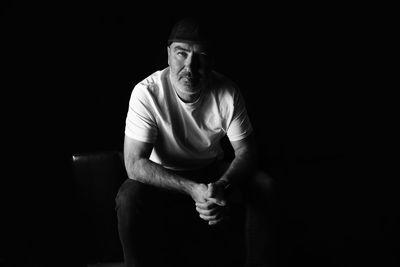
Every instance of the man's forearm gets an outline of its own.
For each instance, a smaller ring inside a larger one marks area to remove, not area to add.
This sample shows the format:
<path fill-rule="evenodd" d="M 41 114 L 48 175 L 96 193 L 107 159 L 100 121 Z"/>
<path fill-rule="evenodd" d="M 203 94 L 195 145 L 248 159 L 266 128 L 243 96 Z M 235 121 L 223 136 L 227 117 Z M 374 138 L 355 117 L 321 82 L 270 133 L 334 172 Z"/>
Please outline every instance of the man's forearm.
<path fill-rule="evenodd" d="M 251 153 L 245 153 L 241 155 L 236 155 L 228 168 L 225 172 L 220 179 L 221 181 L 225 181 L 231 184 L 242 184 L 245 180 L 249 178 L 254 174 L 256 165 L 256 156 Z"/>
<path fill-rule="evenodd" d="M 134 162 L 126 162 L 128 177 L 137 181 L 158 187 L 165 189 L 179 192 L 190 195 L 194 189 L 196 185 L 194 182 L 184 178 L 164 168 L 160 165 L 151 161 L 151 160 L 144 158 L 135 160 Z"/>

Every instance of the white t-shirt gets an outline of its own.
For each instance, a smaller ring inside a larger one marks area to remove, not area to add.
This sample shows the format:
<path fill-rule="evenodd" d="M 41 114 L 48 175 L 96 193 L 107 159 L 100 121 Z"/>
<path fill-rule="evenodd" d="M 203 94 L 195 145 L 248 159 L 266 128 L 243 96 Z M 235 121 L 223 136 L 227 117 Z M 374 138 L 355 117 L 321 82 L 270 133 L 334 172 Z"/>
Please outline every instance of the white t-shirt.
<path fill-rule="evenodd" d="M 207 89 L 202 91 L 201 95 L 197 101 L 189 104 L 182 101 L 172 87 L 169 78 L 169 67 L 159 71 L 157 71 L 136 85 L 133 90 L 130 98 L 125 127 L 125 135 L 136 140 L 154 144 L 150 159 L 166 168 L 174 170 L 189 170 L 201 168 L 223 157 L 223 153 L 220 143 L 221 138 L 227 135 L 230 141 L 236 141 L 246 138 L 252 131 L 252 126 L 248 117 L 244 101 L 236 85 L 224 76 L 214 71 L 211 76 L 210 85 Z"/>

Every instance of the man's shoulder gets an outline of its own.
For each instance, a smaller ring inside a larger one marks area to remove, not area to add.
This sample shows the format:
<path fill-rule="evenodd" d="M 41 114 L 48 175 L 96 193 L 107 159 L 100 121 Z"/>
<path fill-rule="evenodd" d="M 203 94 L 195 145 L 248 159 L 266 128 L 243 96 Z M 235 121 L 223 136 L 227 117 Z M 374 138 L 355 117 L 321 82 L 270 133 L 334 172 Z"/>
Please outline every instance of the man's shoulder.
<path fill-rule="evenodd" d="M 166 69 L 156 71 L 151 74 L 136 84 L 135 89 L 138 88 L 149 91 L 160 90 L 163 86 L 163 81 L 164 81 L 167 70 L 167 68 L 164 68 Z"/>
<path fill-rule="evenodd" d="M 238 85 L 231 79 L 227 76 L 221 73 L 214 71 L 213 70 L 211 82 L 212 80 L 212 85 L 211 87 L 214 92 L 221 97 L 234 96 L 239 90 Z"/>
<path fill-rule="evenodd" d="M 149 97 L 158 99 L 163 97 L 165 93 L 164 91 L 167 87 L 166 83 L 166 74 L 168 70 L 166 67 L 165 69 L 156 71 L 151 74 L 141 81 L 139 82 L 134 86 L 132 94 L 136 96 L 136 97 L 143 98 L 143 97 L 147 98 Z"/>
<path fill-rule="evenodd" d="M 218 85 L 224 87 L 237 87 L 235 82 L 230 78 L 226 75 L 216 71 L 212 71 L 211 75 L 212 79 L 212 82 L 216 85 Z"/>

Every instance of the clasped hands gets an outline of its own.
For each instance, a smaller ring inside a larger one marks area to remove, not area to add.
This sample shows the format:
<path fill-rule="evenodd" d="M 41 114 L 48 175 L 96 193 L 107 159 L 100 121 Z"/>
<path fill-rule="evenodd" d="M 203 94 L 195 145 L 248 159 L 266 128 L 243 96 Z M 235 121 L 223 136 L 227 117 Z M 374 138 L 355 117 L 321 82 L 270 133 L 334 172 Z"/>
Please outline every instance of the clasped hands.
<path fill-rule="evenodd" d="M 226 193 L 227 183 L 224 181 L 219 180 L 219 181 L 213 183 L 209 183 L 208 185 L 203 184 L 199 184 L 196 197 L 194 198 L 197 212 L 199 213 L 200 218 L 208 222 L 209 225 L 215 225 L 221 222 L 227 218 L 227 211 L 228 207 L 227 204 Z"/>

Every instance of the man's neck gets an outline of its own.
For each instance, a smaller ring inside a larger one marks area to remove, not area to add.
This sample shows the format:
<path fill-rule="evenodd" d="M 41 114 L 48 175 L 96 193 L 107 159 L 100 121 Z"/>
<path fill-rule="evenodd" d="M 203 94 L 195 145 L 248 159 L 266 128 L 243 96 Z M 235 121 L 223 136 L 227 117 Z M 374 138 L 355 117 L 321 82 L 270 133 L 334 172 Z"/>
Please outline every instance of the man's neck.
<path fill-rule="evenodd" d="M 176 92 L 178 96 L 183 102 L 188 103 L 192 103 L 196 102 L 199 98 L 201 94 L 201 88 L 198 92 L 192 93 L 188 93 L 178 89 L 179 87 L 176 85 L 174 83 L 170 77 L 170 84 L 172 85 L 172 89 Z"/>
<path fill-rule="evenodd" d="M 175 90 L 178 96 L 183 102 L 188 103 L 193 103 L 195 102 L 199 99 L 201 92 L 198 92 L 194 94 L 186 94 L 178 90 Z"/>

